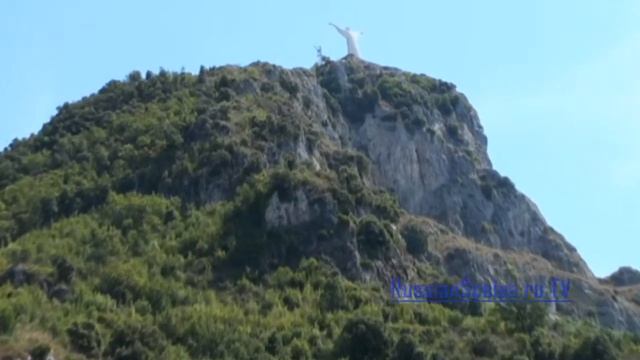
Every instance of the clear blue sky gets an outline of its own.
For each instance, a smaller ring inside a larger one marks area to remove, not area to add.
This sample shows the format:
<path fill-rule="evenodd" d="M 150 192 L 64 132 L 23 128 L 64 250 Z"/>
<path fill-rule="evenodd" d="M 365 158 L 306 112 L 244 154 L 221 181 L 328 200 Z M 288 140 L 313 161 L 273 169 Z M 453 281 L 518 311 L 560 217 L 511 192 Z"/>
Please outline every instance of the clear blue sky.
<path fill-rule="evenodd" d="M 581 0 L 479 1 L 328 1 L 318 2 L 286 1 L 67 1 L 2 0 L 0 8 L 0 148 L 14 139 L 35 132 L 54 114 L 56 106 L 94 92 L 111 79 L 122 79 L 132 70 L 160 69 L 197 71 L 200 65 L 247 64 L 259 59 L 288 67 L 310 67 L 314 62 L 316 44 L 334 59 L 345 54 L 344 40 L 326 24 L 330 21 L 365 32 L 359 46 L 365 60 L 434 76 L 456 83 L 478 110 L 489 139 L 489 151 L 495 166 L 537 203 L 549 222 L 575 245 L 597 275 L 605 276 L 621 265 L 640 267 L 638 226 L 640 218 L 640 2 L 634 0 L 598 1 Z"/>

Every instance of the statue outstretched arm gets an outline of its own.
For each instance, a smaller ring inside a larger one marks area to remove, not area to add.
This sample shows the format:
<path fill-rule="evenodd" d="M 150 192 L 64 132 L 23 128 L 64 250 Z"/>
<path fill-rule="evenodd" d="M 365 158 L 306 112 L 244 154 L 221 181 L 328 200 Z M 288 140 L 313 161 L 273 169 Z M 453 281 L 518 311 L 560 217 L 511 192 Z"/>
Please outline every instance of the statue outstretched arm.
<path fill-rule="evenodd" d="M 329 25 L 333 26 L 341 35 L 346 36 L 347 36 L 347 35 L 346 31 L 342 29 L 336 25 L 332 23 L 329 23 Z"/>

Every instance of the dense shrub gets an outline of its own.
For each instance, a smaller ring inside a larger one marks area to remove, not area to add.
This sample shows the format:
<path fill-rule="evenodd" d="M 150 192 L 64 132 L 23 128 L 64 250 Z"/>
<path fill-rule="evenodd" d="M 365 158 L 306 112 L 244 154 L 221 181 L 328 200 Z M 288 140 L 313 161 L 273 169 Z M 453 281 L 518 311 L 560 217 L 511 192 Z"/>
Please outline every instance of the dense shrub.
<path fill-rule="evenodd" d="M 361 219 L 358 224 L 357 233 L 357 239 L 359 248 L 366 254 L 372 257 L 377 258 L 382 257 L 390 245 L 390 236 L 380 222 L 374 217 L 368 216 Z"/>
<path fill-rule="evenodd" d="M 459 125 L 454 123 L 451 123 L 446 125 L 446 131 L 448 136 L 452 139 L 456 141 L 460 141 L 462 140 L 462 136 L 461 131 Z"/>
<path fill-rule="evenodd" d="M 412 93 L 401 78 L 393 76 L 383 76 L 377 84 L 377 88 L 380 94 L 381 98 L 389 102 L 398 108 L 405 108 L 414 104 Z"/>
<path fill-rule="evenodd" d="M 406 244 L 407 250 L 412 255 L 417 257 L 423 255 L 428 252 L 428 233 L 421 227 L 417 224 L 413 223 L 409 223 L 402 227 L 401 232 Z"/>
<path fill-rule="evenodd" d="M 13 330 L 15 326 L 16 322 L 16 314 L 12 308 L 6 303 L 0 305 L 0 335 L 5 335 L 10 334 Z"/>
<path fill-rule="evenodd" d="M 156 358 L 153 354 L 162 353 L 167 345 L 164 335 L 154 326 L 133 322 L 129 320 L 129 324 L 119 326 L 114 332 L 105 350 L 105 355 L 119 360 L 132 359 L 138 359 L 143 360 Z"/>
<path fill-rule="evenodd" d="M 426 355 L 418 346 L 415 339 L 407 335 L 403 335 L 396 343 L 393 349 L 391 359 L 394 360 L 425 360 L 427 359 Z"/>
<path fill-rule="evenodd" d="M 491 358 L 497 355 L 498 351 L 497 345 L 493 339 L 489 336 L 483 336 L 473 341 L 471 348 L 472 352 L 475 356 Z"/>
<path fill-rule="evenodd" d="M 450 116 L 455 110 L 460 101 L 459 95 L 452 93 L 448 93 L 443 95 L 436 95 L 433 97 L 435 105 L 438 110 L 442 115 L 446 116 Z"/>
<path fill-rule="evenodd" d="M 67 330 L 67 335 L 73 349 L 89 357 L 99 357 L 102 346 L 102 339 L 95 323 L 91 322 L 81 322 L 83 323 L 74 322 Z"/>
<path fill-rule="evenodd" d="M 336 343 L 336 347 L 335 351 L 337 356 L 344 356 L 352 360 L 364 360 L 387 359 L 390 348 L 389 339 L 382 324 L 371 319 L 365 318 L 353 318 L 346 323 Z"/>
<path fill-rule="evenodd" d="M 614 360 L 619 358 L 617 352 L 608 337 L 603 334 L 598 334 L 591 337 L 585 338 L 581 343 L 574 353 L 572 360 Z"/>
<path fill-rule="evenodd" d="M 345 310 L 349 309 L 349 302 L 342 282 L 338 279 L 327 281 L 322 288 L 320 298 L 320 302 L 322 309 L 328 311 Z"/>
<path fill-rule="evenodd" d="M 34 360 L 47 360 L 48 357 L 51 352 L 51 347 L 47 344 L 38 344 L 30 351 L 31 359 Z"/>
<path fill-rule="evenodd" d="M 515 302 L 502 305 L 497 308 L 504 322 L 509 326 L 512 331 L 530 334 L 536 329 L 545 326 L 548 321 L 548 314 L 546 305 L 542 303 L 532 302 Z"/>
<path fill-rule="evenodd" d="M 299 92 L 300 90 L 299 86 L 289 75 L 282 73 L 279 78 L 279 83 L 282 88 L 288 93 L 292 96 L 296 96 Z"/>
<path fill-rule="evenodd" d="M 539 328 L 534 331 L 531 336 L 531 344 L 532 360 L 553 360 L 558 359 L 558 350 L 556 346 L 545 330 Z"/>

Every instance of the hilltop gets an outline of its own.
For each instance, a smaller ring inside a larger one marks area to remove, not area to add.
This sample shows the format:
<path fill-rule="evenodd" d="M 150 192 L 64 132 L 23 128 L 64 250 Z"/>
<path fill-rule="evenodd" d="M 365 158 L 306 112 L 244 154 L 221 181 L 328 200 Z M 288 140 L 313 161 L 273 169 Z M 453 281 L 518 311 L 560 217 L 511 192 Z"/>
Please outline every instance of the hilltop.
<path fill-rule="evenodd" d="M 110 81 L 97 93 L 62 107 L 37 135 L 12 143 L 0 156 L 0 299 L 0 352 L 19 357 L 36 347 L 72 358 L 150 359 L 155 358 L 381 358 L 412 359 L 475 358 L 590 359 L 596 349 L 612 356 L 635 353 L 640 345 L 639 294 L 625 279 L 638 277 L 629 271 L 607 281 L 596 278 L 571 244 L 548 224 L 534 203 L 492 167 L 479 117 L 465 96 L 452 83 L 348 57 L 337 61 L 326 60 L 310 69 L 288 69 L 260 62 L 245 66 L 202 67 L 199 74 L 132 72 L 125 81 Z M 391 277 L 423 282 L 485 281 L 494 278 L 521 283 L 555 276 L 572 280 L 572 304 L 536 305 L 425 304 L 402 306 L 389 302 L 388 285 Z"/>

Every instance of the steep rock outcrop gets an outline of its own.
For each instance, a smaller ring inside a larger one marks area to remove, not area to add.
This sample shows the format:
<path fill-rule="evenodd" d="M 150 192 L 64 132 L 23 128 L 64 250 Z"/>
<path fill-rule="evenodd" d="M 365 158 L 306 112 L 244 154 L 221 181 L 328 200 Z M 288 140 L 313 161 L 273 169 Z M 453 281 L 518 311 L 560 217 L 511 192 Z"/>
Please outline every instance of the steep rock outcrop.
<path fill-rule="evenodd" d="M 362 98 L 369 96 L 375 100 L 368 100 L 354 112 L 359 118 L 347 111 L 336 117 L 341 126 L 335 126 L 335 132 L 344 133 L 344 123 L 348 124 L 348 133 L 340 137 L 347 138 L 347 145 L 362 151 L 372 163 L 371 180 L 373 184 L 390 190 L 398 199 L 402 207 L 412 213 L 431 217 L 446 225 L 455 232 L 497 248 L 532 252 L 549 260 L 563 270 L 591 277 L 590 271 L 573 246 L 548 225 L 533 202 L 517 190 L 510 180 L 493 171 L 487 152 L 487 141 L 477 114 L 463 95 L 456 91 L 453 85 L 423 76 L 407 74 L 397 70 L 348 58 L 339 62 L 321 65 L 319 72 L 321 85 L 342 104 L 352 106 L 363 102 Z M 378 91 L 379 98 L 368 95 L 366 91 Z M 327 78 L 336 80 L 328 85 Z"/>
<path fill-rule="evenodd" d="M 548 224 L 534 203 L 517 189 L 511 181 L 493 169 L 487 153 L 487 141 L 477 114 L 464 95 L 456 91 L 454 85 L 422 75 L 417 75 L 347 57 L 336 62 L 330 61 L 317 65 L 310 71 L 303 69 L 286 70 L 266 63 L 252 64 L 270 80 L 290 89 L 287 117 L 296 119 L 297 135 L 267 144 L 260 161 L 268 166 L 284 156 L 309 165 L 316 170 L 326 169 L 338 173 L 346 166 L 354 169 L 363 186 L 384 188 L 393 194 L 402 208 L 410 214 L 432 218 L 445 226 L 440 236 L 455 238 L 460 235 L 487 249 L 494 249 L 491 256 L 455 242 L 447 248 L 433 251 L 428 261 L 453 278 L 466 277 L 480 281 L 492 278 L 515 279 L 520 283 L 552 276 L 572 278 L 576 302 L 552 307 L 558 312 L 578 316 L 593 317 L 605 326 L 640 331 L 640 313 L 635 305 L 623 298 L 617 298 L 610 288 L 601 286 L 573 246 Z M 354 228 L 324 245 L 313 235 L 308 235 L 300 254 L 324 256 L 350 278 L 387 280 L 392 276 L 419 277 L 421 259 L 412 259 L 402 246 L 391 246 L 385 259 L 370 259 L 360 251 Z M 297 226 L 308 227 L 316 217 L 327 216 L 310 207 L 308 194 L 297 192 L 285 202 L 276 195 L 271 197 L 264 216 L 271 229 L 286 232 Z M 263 96 L 264 87 L 257 85 L 234 89 L 239 96 Z M 530 259 L 523 263 L 522 256 Z M 363 154 L 365 161 L 358 160 Z"/>
<path fill-rule="evenodd" d="M 616 286 L 625 286 L 636 285 L 640 284 L 640 271 L 637 270 L 631 267 L 626 266 L 620 268 L 615 272 L 605 279 Z"/>

